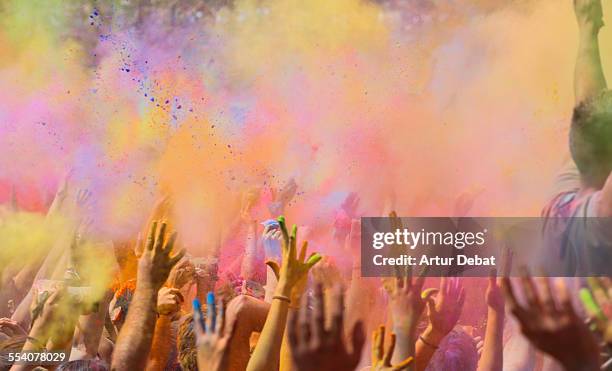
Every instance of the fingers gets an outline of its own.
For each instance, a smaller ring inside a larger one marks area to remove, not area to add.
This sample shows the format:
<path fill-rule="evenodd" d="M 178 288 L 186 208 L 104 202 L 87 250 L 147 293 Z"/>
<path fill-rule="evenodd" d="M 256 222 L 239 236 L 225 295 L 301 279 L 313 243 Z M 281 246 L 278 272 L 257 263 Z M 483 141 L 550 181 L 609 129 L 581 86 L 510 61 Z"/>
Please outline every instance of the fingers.
<path fill-rule="evenodd" d="M 464 288 L 462 287 L 461 286 L 459 293 L 457 303 L 456 311 L 460 314 L 462 309 L 465 302 L 466 296 L 466 292 Z"/>
<path fill-rule="evenodd" d="M 601 304 L 608 302 L 608 295 L 603 288 L 602 280 L 597 277 L 588 277 L 587 281 L 591 289 L 592 294 L 597 302 Z"/>
<path fill-rule="evenodd" d="M 388 367 L 392 366 L 391 365 L 391 360 L 394 350 L 396 342 L 396 335 L 393 333 L 391 333 L 389 346 L 385 353 L 383 360 L 383 366 Z"/>
<path fill-rule="evenodd" d="M 511 311 L 517 318 L 520 322 L 525 322 L 526 318 L 526 313 L 524 309 L 520 306 L 518 302 L 511 282 L 509 277 L 502 277 L 502 287 L 504 291 L 505 295 L 508 300 L 508 304 Z"/>
<path fill-rule="evenodd" d="M 446 277 L 441 277 L 440 284 L 439 294 L 440 296 L 444 296 L 448 294 L 449 288 L 449 279 Z"/>
<path fill-rule="evenodd" d="M 394 371 L 399 371 L 408 370 L 410 365 L 414 362 L 414 357 L 410 356 L 404 360 L 391 368 Z"/>
<path fill-rule="evenodd" d="M 306 262 L 306 266 L 307 265 L 309 269 L 316 264 L 322 259 L 322 256 L 318 253 L 314 253 L 310 255 Z"/>
<path fill-rule="evenodd" d="M 413 266 L 409 265 L 405 267 L 404 286 L 405 289 L 410 290 L 412 286 L 412 267 Z"/>
<path fill-rule="evenodd" d="M 193 308 L 194 331 L 196 335 L 196 339 L 198 339 L 205 334 L 205 327 L 204 320 L 202 314 L 202 310 L 200 301 L 198 299 L 194 299 L 192 304 Z"/>
<path fill-rule="evenodd" d="M 221 336 L 225 336 L 226 318 L 226 313 L 225 306 L 226 308 L 225 300 L 219 298 L 218 303 L 218 311 L 217 315 L 219 320 L 219 326 L 217 327 L 217 331 Z"/>
<path fill-rule="evenodd" d="M 376 364 L 383 359 L 384 353 L 384 348 L 383 350 L 384 343 L 385 327 L 384 325 L 380 325 L 377 330 L 373 331 L 372 352 L 372 362 Z"/>
<path fill-rule="evenodd" d="M 585 288 L 581 288 L 579 292 L 579 296 L 582 303 L 589 317 L 596 321 L 597 326 L 601 330 L 605 330 L 607 323 L 607 319 L 602 310 L 599 306 L 589 290 Z"/>
<path fill-rule="evenodd" d="M 285 251 L 289 251 L 288 250 L 290 243 L 289 235 L 287 229 L 284 216 L 281 216 L 277 219 L 280 226 L 280 228 L 283 238 L 283 242 L 282 246 Z"/>
<path fill-rule="evenodd" d="M 512 269 L 513 253 L 511 249 L 507 247 L 504 247 L 502 253 L 502 259 L 503 265 L 502 272 L 501 272 L 503 277 L 509 277 L 510 274 Z"/>
<path fill-rule="evenodd" d="M 156 239 L 155 238 L 154 248 L 153 248 L 155 252 L 160 252 L 163 250 L 167 225 L 165 222 L 162 222 L 158 231 Z"/>
<path fill-rule="evenodd" d="M 529 307 L 536 308 L 541 308 L 542 304 L 536 288 L 532 278 L 527 268 L 525 267 L 521 267 L 520 272 L 521 272 L 520 277 L 524 294 L 525 296 L 526 303 Z"/>
<path fill-rule="evenodd" d="M 277 280 L 279 279 L 280 275 L 280 267 L 278 263 L 276 261 L 272 260 L 267 260 L 265 263 L 267 266 L 271 268 Z"/>
<path fill-rule="evenodd" d="M 489 273 L 488 282 L 489 288 L 492 288 L 496 286 L 497 274 L 497 270 L 496 268 L 492 268 Z"/>
<path fill-rule="evenodd" d="M 341 342 L 344 335 L 344 297 L 343 288 L 339 285 L 338 285 L 332 289 L 332 294 L 331 323 L 330 336 L 332 339 L 336 339 L 336 341 Z"/>
<path fill-rule="evenodd" d="M 312 336 L 315 342 L 320 342 L 325 335 L 325 312 L 324 305 L 323 288 L 321 284 L 315 285 L 313 314 L 313 320 L 311 323 L 311 328 Z"/>
<path fill-rule="evenodd" d="M 426 275 L 429 269 L 429 266 L 424 266 L 421 270 L 415 282 L 414 286 L 414 290 L 418 292 L 420 292 L 421 291 L 425 281 Z"/>
<path fill-rule="evenodd" d="M 366 341 L 363 323 L 364 322 L 358 321 L 354 325 L 351 333 L 352 343 L 351 363 L 355 366 L 359 363 L 361 356 L 363 347 Z"/>
<path fill-rule="evenodd" d="M 169 263 L 170 267 L 172 267 L 185 256 L 186 252 L 183 248 L 182 250 L 179 251 L 174 257 L 170 258 Z"/>
<path fill-rule="evenodd" d="M 298 258 L 300 262 L 304 262 L 306 257 L 307 249 L 308 245 L 308 241 L 304 241 L 302 244 L 299 255 L 299 258 Z"/>
<path fill-rule="evenodd" d="M 148 251 L 152 251 L 154 247 L 155 239 L 155 234 L 157 230 L 157 221 L 154 221 L 151 226 L 149 233 L 147 237 L 147 244 L 146 246 Z"/>
<path fill-rule="evenodd" d="M 574 313 L 574 311 L 569 290 L 563 278 L 558 278 L 555 283 L 557 290 L 559 302 L 562 309 L 569 313 Z"/>
<path fill-rule="evenodd" d="M 548 277 L 538 277 L 537 280 L 541 289 L 541 304 L 544 310 L 550 312 L 554 312 L 556 309 L 554 298 Z"/>
<path fill-rule="evenodd" d="M 170 236 L 166 243 L 162 245 L 162 249 L 166 254 L 170 254 L 172 251 L 178 235 L 177 232 L 173 232 Z M 164 224 L 163 222 L 162 227 L 165 231 L 165 226 L 164 228 L 165 222 Z M 187 264 L 189 263 L 187 260 Z"/>
<path fill-rule="evenodd" d="M 215 296 L 213 292 L 208 292 L 206 297 L 207 311 L 207 318 L 205 324 L 205 332 L 215 332 L 216 324 L 216 307 Z"/>

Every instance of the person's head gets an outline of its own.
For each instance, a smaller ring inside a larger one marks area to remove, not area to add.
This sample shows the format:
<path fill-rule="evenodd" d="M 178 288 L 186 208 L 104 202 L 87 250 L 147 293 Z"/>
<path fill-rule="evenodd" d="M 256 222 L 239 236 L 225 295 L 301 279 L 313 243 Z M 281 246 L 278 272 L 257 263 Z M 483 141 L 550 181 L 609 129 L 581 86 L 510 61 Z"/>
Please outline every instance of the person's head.
<path fill-rule="evenodd" d="M 197 365 L 197 354 L 196 341 L 194 329 L 193 315 L 189 314 L 189 315 L 184 316 L 179 326 L 177 337 L 178 337 L 177 345 L 178 351 L 178 360 L 183 371 L 198 370 Z"/>
<path fill-rule="evenodd" d="M 574 161 L 580 172 L 582 180 L 587 186 L 601 189 L 612 169 L 612 91 L 606 91 L 579 104 L 574 110 L 570 133 L 570 150 Z"/>
<path fill-rule="evenodd" d="M 439 349 L 435 352 L 425 371 L 473 371 L 477 369 L 478 357 L 475 340 L 462 330 L 456 330 L 450 332 L 439 345 Z"/>
<path fill-rule="evenodd" d="M 100 360 L 94 359 L 83 359 L 81 360 L 75 360 L 62 363 L 58 366 L 57 371 L 108 371 L 109 369 L 108 365 L 104 362 Z"/>

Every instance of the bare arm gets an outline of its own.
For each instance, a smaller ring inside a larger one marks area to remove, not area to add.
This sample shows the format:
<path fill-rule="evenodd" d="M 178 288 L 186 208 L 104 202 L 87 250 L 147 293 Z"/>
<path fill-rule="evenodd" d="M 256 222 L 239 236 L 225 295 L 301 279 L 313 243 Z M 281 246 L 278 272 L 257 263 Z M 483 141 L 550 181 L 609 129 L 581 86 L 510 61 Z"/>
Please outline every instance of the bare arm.
<path fill-rule="evenodd" d="M 176 338 L 172 333 L 172 325 L 173 319 L 179 313 L 181 305 L 184 300 L 178 288 L 170 288 L 164 287 L 158 291 L 156 312 L 159 314 L 156 322 L 151 349 L 152 349 L 147 366 L 147 370 L 164 370 L 168 361 L 170 352 L 175 343 Z"/>
<path fill-rule="evenodd" d="M 151 347 L 154 329 L 157 317 L 156 312 L 157 293 L 168 277 L 171 269 L 183 257 L 184 251 L 173 257 L 170 256 L 176 237 L 176 233 L 167 239 L 165 232 L 166 226 L 163 222 L 157 234 L 157 223 L 153 223 L 145 249 L 139 261 L 136 290 L 126 318 L 126 322 L 119 334 L 111 365 L 111 370 L 125 370 L 144 369 L 146 364 Z"/>
<path fill-rule="evenodd" d="M 284 217 L 280 217 L 279 222 L 283 236 L 282 253 L 282 266 L 274 265 L 274 269 L 279 272 L 279 279 L 269 313 L 257 345 L 247 366 L 248 371 L 276 370 L 279 364 L 280 352 L 283 337 L 289 308 L 289 304 L 293 289 L 306 279 L 309 269 L 321 259 L 320 255 L 314 254 L 306 260 L 306 253 L 307 243 L 304 243 L 298 256 L 296 244 L 298 227 L 294 226 L 290 238 L 287 230 Z"/>
<path fill-rule="evenodd" d="M 171 349 L 172 327 L 172 320 L 170 316 L 164 315 L 158 318 L 155 325 L 154 334 L 151 349 L 152 349 L 147 366 L 147 370 L 164 370 L 168 361 L 169 355 Z"/>
<path fill-rule="evenodd" d="M 258 239 L 257 232 L 258 226 L 256 221 L 249 221 L 248 224 L 247 237 L 245 249 L 245 254 L 242 261 L 241 270 L 241 276 L 246 279 L 253 279 L 255 272 L 255 266 L 257 250 L 257 243 Z"/>
<path fill-rule="evenodd" d="M 250 352 L 250 337 L 253 332 L 261 332 L 265 323 L 270 308 L 270 304 L 258 299 L 249 296 L 241 295 L 231 300 L 228 304 L 227 309 L 227 319 L 228 323 L 236 322 L 236 326 L 235 333 L 229 344 L 230 349 L 229 370 L 244 370 L 249 362 Z"/>
<path fill-rule="evenodd" d="M 576 14 L 579 30 L 579 45 L 575 68 L 574 84 L 575 92 L 575 101 L 576 105 L 606 89 L 607 86 L 601 63 L 598 41 L 599 30 L 603 25 L 601 4 L 600 0 L 574 0 Z"/>
<path fill-rule="evenodd" d="M 497 282 L 496 276 L 493 272 L 489 278 L 489 285 L 485 294 L 488 306 L 487 322 L 485 334 L 483 352 L 478 364 L 478 371 L 501 371 L 503 364 L 503 347 L 504 309 L 504 300 L 501 288 Z"/>
<path fill-rule="evenodd" d="M 429 299 L 427 303 L 429 311 L 430 324 L 417 341 L 415 354 L 417 370 L 425 370 L 437 348 L 442 340 L 455 326 L 460 316 L 465 299 L 465 292 L 458 278 L 450 278 L 442 277 L 439 291 L 436 296 L 435 300 Z"/>
<path fill-rule="evenodd" d="M 155 308 L 156 302 L 157 290 L 152 287 L 147 287 L 143 284 L 137 285 L 136 290 L 126 318 L 126 322 L 119 334 L 112 361 L 112 370 L 119 370 L 144 369 L 149 353 L 151 347 L 156 320 Z"/>

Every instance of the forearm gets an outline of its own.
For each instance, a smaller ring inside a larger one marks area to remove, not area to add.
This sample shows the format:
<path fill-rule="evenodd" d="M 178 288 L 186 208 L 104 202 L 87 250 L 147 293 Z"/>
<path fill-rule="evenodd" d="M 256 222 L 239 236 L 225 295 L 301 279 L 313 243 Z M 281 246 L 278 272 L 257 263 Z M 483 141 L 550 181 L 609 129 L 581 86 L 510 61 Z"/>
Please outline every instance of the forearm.
<path fill-rule="evenodd" d="M 280 350 L 284 333 L 288 313 L 289 305 L 285 300 L 273 300 L 267 318 L 256 347 L 247 366 L 247 371 L 272 371 L 278 369 L 280 354 Z M 289 297 L 291 290 L 279 282 L 275 294 Z"/>
<path fill-rule="evenodd" d="M 361 277 L 361 267 L 357 265 L 352 267 L 352 276 L 351 281 L 346 293 L 346 309 L 345 313 L 346 319 L 346 330 L 351 329 L 357 321 L 359 321 L 364 313 L 368 313 L 371 308 L 376 305 L 375 299 L 377 295 L 376 287 Z"/>
<path fill-rule="evenodd" d="M 147 361 L 152 342 L 154 328 L 156 321 L 156 311 L 155 313 L 157 290 L 150 288 L 142 288 L 137 286 L 132 303 L 129 308 L 125 324 L 119 334 L 113 356 L 111 367 L 112 370 L 125 370 L 144 369 Z"/>
<path fill-rule="evenodd" d="M 32 327 L 28 335 L 28 337 L 21 351 L 22 352 L 38 352 L 43 351 L 47 342 L 48 338 L 48 331 L 39 320 Z M 10 371 L 22 371 L 31 370 L 37 365 L 18 364 L 14 364 L 10 369 Z"/>
<path fill-rule="evenodd" d="M 416 370 L 421 371 L 425 370 L 437 348 L 441 342 L 444 337 L 445 336 L 433 330 L 433 329 L 430 325 L 421 335 L 417 341 L 415 348 L 415 352 Z M 425 339 L 426 343 L 420 338 Z"/>
<path fill-rule="evenodd" d="M 578 53 L 575 68 L 574 84 L 575 86 L 575 101 L 576 105 L 606 89 L 607 86 L 601 63 L 598 41 L 598 37 L 600 26 L 596 25 L 591 22 L 579 22 L 579 42 Z"/>
<path fill-rule="evenodd" d="M 247 238 L 245 248 L 245 254 L 242 261 L 241 270 L 241 276 L 246 279 L 252 279 L 254 275 L 255 271 L 255 264 L 257 249 L 257 226 L 256 222 L 253 222 L 248 225 Z"/>
<path fill-rule="evenodd" d="M 24 328 L 30 327 L 31 320 L 31 316 L 30 307 L 32 302 L 33 296 L 32 290 L 30 290 L 25 297 L 19 304 L 11 317 L 11 319 L 17 322 Z"/>
<path fill-rule="evenodd" d="M 286 329 L 282 339 L 281 349 L 280 350 L 279 371 L 290 371 L 294 370 L 292 357 Z M 299 308 L 294 308 L 289 310 L 297 312 Z"/>
<path fill-rule="evenodd" d="M 481 358 L 478 365 L 478 371 L 501 371 L 503 364 L 503 338 L 504 316 L 503 310 L 499 312 L 489 307 L 487 318 L 487 325 L 485 333 L 484 345 Z"/>
<path fill-rule="evenodd" d="M 415 357 L 416 329 L 412 325 L 404 323 L 396 323 L 394 318 L 393 331 L 396 336 L 396 343 L 394 352 L 392 358 L 392 364 L 396 364 L 401 362 L 409 357 Z M 414 368 L 414 363 L 410 365 L 409 371 Z"/>
<path fill-rule="evenodd" d="M 114 293 L 110 290 L 105 293 L 98 305 L 97 311 L 88 315 L 79 317 L 79 331 L 82 335 L 82 340 L 85 351 L 89 357 L 93 358 L 97 356 L 100 343 L 105 323 L 106 317 L 108 314 L 108 307 Z"/>
<path fill-rule="evenodd" d="M 171 316 L 166 315 L 162 315 L 156 321 L 153 339 L 149 359 L 147 365 L 147 370 L 164 370 L 168 360 L 171 347 L 171 341 L 168 340 L 171 338 L 172 322 Z"/>

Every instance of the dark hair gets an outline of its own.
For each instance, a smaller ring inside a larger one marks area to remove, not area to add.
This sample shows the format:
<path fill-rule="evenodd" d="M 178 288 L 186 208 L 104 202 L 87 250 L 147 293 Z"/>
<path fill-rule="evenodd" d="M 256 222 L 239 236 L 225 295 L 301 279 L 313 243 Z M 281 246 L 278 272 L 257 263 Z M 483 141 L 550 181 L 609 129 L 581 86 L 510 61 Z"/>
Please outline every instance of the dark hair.
<path fill-rule="evenodd" d="M 108 371 L 109 369 L 108 365 L 104 361 L 96 359 L 83 359 L 81 360 L 75 360 L 62 363 L 58 366 L 57 371 L 85 371 L 89 370 L 94 371 Z"/>
<path fill-rule="evenodd" d="M 612 169 L 612 92 L 606 90 L 597 96 L 582 102 L 574 108 L 570 133 L 570 150 L 574 161 L 580 172 L 583 182 L 587 185 L 601 189 Z"/>
<path fill-rule="evenodd" d="M 192 314 L 188 315 L 184 316 L 179 326 L 177 337 L 178 337 L 177 347 L 178 349 L 178 360 L 183 371 L 198 371 L 197 362 L 197 356 L 196 341 L 193 324 L 194 324 Z"/>

